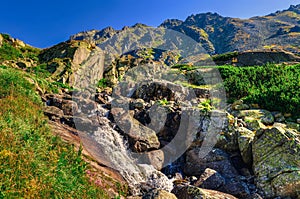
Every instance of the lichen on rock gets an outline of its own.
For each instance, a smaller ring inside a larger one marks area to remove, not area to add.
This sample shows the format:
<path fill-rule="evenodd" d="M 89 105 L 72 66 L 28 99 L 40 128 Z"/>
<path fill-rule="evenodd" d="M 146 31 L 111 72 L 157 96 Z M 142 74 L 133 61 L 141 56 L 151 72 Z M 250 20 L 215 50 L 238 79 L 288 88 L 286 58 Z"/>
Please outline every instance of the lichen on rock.
<path fill-rule="evenodd" d="M 270 129 L 261 130 L 256 133 L 253 143 L 252 151 L 253 155 L 253 167 L 256 178 L 256 184 L 265 197 L 269 198 L 277 196 L 284 197 L 294 197 L 299 196 L 300 184 L 300 144 L 299 133 L 279 127 L 275 127 Z"/>

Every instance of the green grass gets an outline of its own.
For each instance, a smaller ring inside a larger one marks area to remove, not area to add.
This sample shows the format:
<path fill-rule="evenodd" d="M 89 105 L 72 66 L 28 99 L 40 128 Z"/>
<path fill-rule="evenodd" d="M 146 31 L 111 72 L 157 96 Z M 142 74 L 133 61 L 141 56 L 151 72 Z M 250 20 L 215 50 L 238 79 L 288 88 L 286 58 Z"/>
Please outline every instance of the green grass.
<path fill-rule="evenodd" d="M 7 34 L 2 34 L 2 35 L 4 39 L 2 46 L 0 48 L 0 61 L 11 60 L 25 59 L 27 58 L 37 62 L 39 61 L 38 56 L 40 52 L 40 49 L 36 48 L 26 45 L 27 46 L 17 48 L 12 45 L 9 41 L 12 38 Z"/>
<path fill-rule="evenodd" d="M 44 64 L 41 64 L 37 66 L 28 68 L 27 71 L 28 72 L 34 74 L 39 77 L 43 78 L 47 78 L 51 76 L 51 73 L 47 70 L 47 66 L 48 67 L 46 63 L 42 63 Z"/>
<path fill-rule="evenodd" d="M 18 58 L 22 58 L 23 56 L 22 57 L 22 52 L 18 49 L 14 48 L 13 46 L 6 42 L 3 42 L 2 46 L 0 48 L 0 60 L 1 62 L 7 60 L 18 60 Z"/>
<path fill-rule="evenodd" d="M 85 172 L 89 166 L 82 160 L 81 150 L 76 151 L 73 146 L 66 144 L 59 138 L 52 135 L 47 125 L 47 121 L 43 114 L 40 100 L 34 90 L 33 86 L 22 77 L 24 74 L 16 70 L 0 68 L 0 163 L 0 198 L 108 198 L 104 191 L 88 180 Z"/>

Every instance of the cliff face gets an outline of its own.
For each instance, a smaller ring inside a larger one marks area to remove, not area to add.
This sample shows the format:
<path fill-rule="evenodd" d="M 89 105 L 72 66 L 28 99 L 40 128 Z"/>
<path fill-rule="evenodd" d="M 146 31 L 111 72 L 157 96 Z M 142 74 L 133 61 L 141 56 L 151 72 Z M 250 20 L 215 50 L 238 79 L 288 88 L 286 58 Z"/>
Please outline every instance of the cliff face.
<path fill-rule="evenodd" d="M 174 30 L 184 34 L 201 44 L 204 49 L 210 54 L 219 54 L 234 51 L 257 50 L 276 48 L 284 49 L 298 54 L 300 51 L 298 47 L 300 42 L 300 27 L 299 23 L 300 17 L 300 5 L 292 6 L 289 9 L 270 14 L 266 16 L 254 17 L 247 19 L 242 19 L 226 17 L 221 16 L 215 13 L 209 13 L 193 15 L 189 16 L 185 21 L 174 19 L 169 19 L 163 22 L 159 27 Z M 115 30 L 111 27 L 109 27 L 99 31 L 96 30 L 84 32 L 76 34 L 70 37 L 71 40 L 87 40 L 92 41 L 100 45 L 108 39 L 113 37 L 120 38 L 126 31 L 131 30 L 132 34 L 130 36 L 133 38 L 140 35 L 142 31 L 146 26 L 144 25 L 138 24 L 132 27 L 125 27 L 121 30 Z M 156 37 L 152 35 L 145 39 L 149 42 L 154 42 L 161 33 L 157 33 Z M 128 40 L 127 47 L 135 40 Z M 152 47 L 158 47 L 157 43 Z"/>

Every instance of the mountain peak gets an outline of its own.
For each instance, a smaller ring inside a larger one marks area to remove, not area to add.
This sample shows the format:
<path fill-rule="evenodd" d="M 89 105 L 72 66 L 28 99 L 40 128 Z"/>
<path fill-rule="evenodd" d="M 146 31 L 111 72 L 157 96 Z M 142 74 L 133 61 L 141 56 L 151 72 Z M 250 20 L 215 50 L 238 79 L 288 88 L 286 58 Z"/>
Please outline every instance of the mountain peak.
<path fill-rule="evenodd" d="M 183 22 L 182 20 L 176 19 L 168 19 L 164 21 L 159 27 L 169 28 L 172 27 L 181 25 Z"/>
<path fill-rule="evenodd" d="M 136 23 L 136 24 L 131 27 L 134 28 L 139 28 L 150 27 L 148 25 L 141 23 Z"/>
<path fill-rule="evenodd" d="M 291 5 L 288 10 L 291 11 L 296 11 L 298 14 L 300 11 L 300 4 L 296 5 Z"/>

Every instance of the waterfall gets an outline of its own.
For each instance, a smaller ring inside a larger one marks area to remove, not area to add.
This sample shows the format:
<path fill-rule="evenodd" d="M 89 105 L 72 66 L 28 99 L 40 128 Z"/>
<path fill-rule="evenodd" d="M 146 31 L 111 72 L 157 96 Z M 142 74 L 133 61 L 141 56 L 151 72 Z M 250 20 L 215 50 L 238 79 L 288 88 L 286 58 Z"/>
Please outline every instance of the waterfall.
<path fill-rule="evenodd" d="M 140 195 L 143 188 L 143 186 L 154 188 L 165 189 L 163 190 L 171 191 L 173 187 L 172 182 L 162 173 L 156 170 L 152 165 L 138 164 L 134 158 L 129 153 L 125 142 L 123 136 L 111 127 L 110 121 L 104 117 L 100 117 L 98 126 L 95 131 L 83 131 L 87 128 L 80 124 L 78 119 L 76 128 L 81 130 L 80 136 L 82 141 L 84 145 L 91 154 L 105 165 L 119 172 L 122 176 L 127 182 L 129 186 L 132 195 Z"/>

